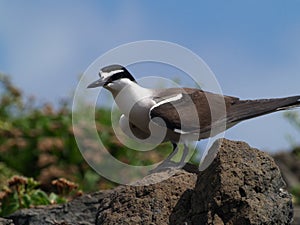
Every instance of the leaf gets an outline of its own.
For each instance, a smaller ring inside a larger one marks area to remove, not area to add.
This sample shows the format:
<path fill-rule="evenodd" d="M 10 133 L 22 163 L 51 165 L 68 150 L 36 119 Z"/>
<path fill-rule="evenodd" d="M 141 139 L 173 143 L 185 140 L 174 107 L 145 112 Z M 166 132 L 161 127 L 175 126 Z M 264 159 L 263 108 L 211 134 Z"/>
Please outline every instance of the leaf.
<path fill-rule="evenodd" d="M 50 199 L 51 204 L 61 204 L 67 202 L 67 200 L 65 198 L 61 197 L 56 194 L 52 192 L 49 196 L 49 201 Z"/>
<path fill-rule="evenodd" d="M 50 201 L 47 194 L 43 191 L 39 189 L 35 190 L 31 195 L 32 203 L 34 205 L 48 205 L 52 203 Z"/>
<path fill-rule="evenodd" d="M 31 198 L 28 194 L 24 194 L 22 197 L 22 203 L 24 208 L 29 208 L 30 207 L 32 202 Z"/>
<path fill-rule="evenodd" d="M 4 201 L 2 201 L 1 212 L 0 216 L 6 216 L 16 211 L 20 207 L 19 204 L 18 200 L 17 193 L 13 193 L 4 199 Z"/>

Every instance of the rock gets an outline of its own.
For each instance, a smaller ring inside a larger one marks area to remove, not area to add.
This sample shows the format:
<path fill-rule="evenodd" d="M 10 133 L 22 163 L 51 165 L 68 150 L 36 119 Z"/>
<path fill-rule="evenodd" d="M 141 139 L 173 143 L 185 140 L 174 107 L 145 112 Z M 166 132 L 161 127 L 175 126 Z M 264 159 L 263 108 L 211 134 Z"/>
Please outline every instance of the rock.
<path fill-rule="evenodd" d="M 97 210 L 99 206 L 99 200 L 109 193 L 109 191 L 104 191 L 91 194 L 87 194 L 83 196 L 77 198 L 67 203 L 59 205 L 43 206 L 35 208 L 27 209 L 21 209 L 8 217 L 13 220 L 16 225 L 73 225 L 94 225 L 96 216 Z M 0 219 L 0 224 L 2 224 L 1 221 Z"/>
<path fill-rule="evenodd" d="M 267 154 L 249 147 L 246 143 L 222 139 L 215 143 L 220 149 L 212 164 L 203 172 L 199 172 L 197 167 L 187 164 L 183 170 L 179 170 L 170 178 L 159 183 L 150 184 L 162 177 L 168 175 L 168 171 L 157 174 L 152 174 L 135 184 L 141 186 L 120 186 L 111 191 L 101 192 L 83 196 L 63 205 L 20 210 L 9 217 L 18 225 L 59 224 L 126 224 L 150 224 L 225 225 L 260 225 L 277 224 L 284 225 L 291 224 L 293 213 L 291 196 L 285 189 L 285 184 L 273 159 Z"/>
<path fill-rule="evenodd" d="M 230 141 L 223 139 L 214 144 L 219 145 L 220 149 L 213 163 L 204 171 L 198 174 L 179 171 L 172 177 L 160 183 L 142 186 L 121 186 L 116 189 L 109 195 L 102 199 L 97 218 L 96 224 L 172 224 L 231 225 L 278 224 L 282 225 L 291 223 L 293 212 L 291 195 L 285 189 L 285 184 L 281 177 L 280 172 L 274 161 L 269 155 L 258 150 L 249 147 L 246 143 Z M 148 178 L 153 180 L 154 174 Z M 147 181 L 148 177 L 144 179 Z"/>
<path fill-rule="evenodd" d="M 1 218 L 0 219 L 0 225 L 14 225 L 13 221 L 9 219 Z"/>
<path fill-rule="evenodd" d="M 197 174 L 189 173 L 183 170 L 180 170 L 167 180 L 159 183 L 143 186 L 121 186 L 115 189 L 115 191 L 101 201 L 101 206 L 100 206 L 96 224 L 141 224 L 167 224 L 169 217 L 180 198 L 184 199 L 183 194 L 189 190 L 192 191 L 197 179 Z M 152 182 L 153 176 L 161 176 L 161 173 L 151 175 L 148 177 Z M 184 200 L 189 201 L 189 198 Z M 145 181 L 147 183 L 147 177 Z"/>
<path fill-rule="evenodd" d="M 273 159 L 267 154 L 256 149 L 250 148 L 247 143 L 229 141 L 224 139 L 215 144 L 221 146 L 217 156 L 209 168 L 199 175 L 193 192 L 191 196 L 190 210 L 186 211 L 185 218 L 178 220 L 176 211 L 175 209 L 170 217 L 171 224 L 181 224 L 186 221 L 189 224 L 236 224 L 240 225 L 257 224 L 290 224 L 293 216 L 292 202 L 291 195 L 285 189 L 285 184 L 282 178 L 279 170 Z"/>

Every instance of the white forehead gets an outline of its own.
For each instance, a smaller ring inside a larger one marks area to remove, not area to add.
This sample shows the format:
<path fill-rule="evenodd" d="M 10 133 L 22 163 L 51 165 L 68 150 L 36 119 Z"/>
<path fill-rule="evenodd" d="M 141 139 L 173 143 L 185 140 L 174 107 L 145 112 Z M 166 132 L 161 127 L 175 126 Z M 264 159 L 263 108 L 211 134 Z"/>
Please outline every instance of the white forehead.
<path fill-rule="evenodd" d="M 109 72 L 105 72 L 101 71 L 100 72 L 101 77 L 106 78 L 107 78 L 115 74 L 122 72 L 124 72 L 124 70 L 122 69 L 117 69 L 119 70 L 114 70 Z"/>

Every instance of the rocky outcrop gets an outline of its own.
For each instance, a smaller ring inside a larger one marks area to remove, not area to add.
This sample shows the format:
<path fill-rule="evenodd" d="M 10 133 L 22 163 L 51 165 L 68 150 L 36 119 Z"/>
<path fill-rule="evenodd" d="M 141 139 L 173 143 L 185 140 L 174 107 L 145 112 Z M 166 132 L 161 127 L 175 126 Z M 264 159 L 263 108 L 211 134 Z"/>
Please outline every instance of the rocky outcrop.
<path fill-rule="evenodd" d="M 193 190 L 198 175 L 181 170 L 167 180 L 156 184 L 144 186 L 121 186 L 119 187 L 107 197 L 102 199 L 97 218 L 97 225 L 102 224 L 168 224 L 169 218 L 177 204 L 179 200 L 184 201 L 189 201 L 190 196 L 186 196 L 188 192 Z M 147 182 L 147 179 L 151 179 L 157 175 L 153 174 L 146 178 L 143 182 Z"/>
<path fill-rule="evenodd" d="M 97 212 L 97 209 L 100 207 L 99 200 L 109 194 L 109 191 L 104 191 L 91 194 L 87 194 L 83 196 L 77 198 L 70 202 L 60 205 L 44 206 L 36 207 L 38 208 L 24 209 L 20 210 L 8 217 L 12 219 L 15 225 L 94 225 Z"/>
<path fill-rule="evenodd" d="M 120 186 L 113 190 L 85 196 L 63 205 L 23 210 L 17 212 L 10 217 L 17 224 L 119 224 L 181 224 L 222 225 L 291 224 L 293 214 L 291 196 L 285 189 L 285 184 L 282 179 L 279 169 L 272 158 L 267 154 L 250 147 L 245 143 L 229 141 L 224 139 L 214 144 L 221 147 L 213 163 L 203 172 L 198 172 L 196 167 L 187 164 L 184 170 L 178 170 L 172 177 L 159 183 L 151 184 L 156 178 L 168 173 L 153 174 L 140 181 L 141 186 Z"/>
<path fill-rule="evenodd" d="M 9 219 L 0 218 L 0 225 L 14 225 L 13 221 Z"/>
<path fill-rule="evenodd" d="M 177 171 L 176 175 L 167 180 L 160 183 L 144 186 L 137 187 L 133 186 L 122 186 L 102 200 L 97 219 L 97 224 L 193 224 L 235 225 L 266 224 L 290 224 L 292 219 L 293 214 L 291 196 L 285 189 L 285 184 L 281 177 L 279 169 L 270 156 L 256 149 L 250 148 L 246 143 L 222 140 L 214 144 L 219 145 L 220 149 L 213 163 L 203 172 L 196 174 L 192 174 L 181 171 Z"/>

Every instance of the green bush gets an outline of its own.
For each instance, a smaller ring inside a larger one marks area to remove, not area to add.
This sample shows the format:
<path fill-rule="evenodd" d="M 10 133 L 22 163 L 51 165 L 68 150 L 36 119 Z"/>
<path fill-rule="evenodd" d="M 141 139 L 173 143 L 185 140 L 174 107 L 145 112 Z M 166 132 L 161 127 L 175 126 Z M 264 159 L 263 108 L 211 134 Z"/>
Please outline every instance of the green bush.
<path fill-rule="evenodd" d="M 71 113 L 66 104 L 60 105 L 56 111 L 50 104 L 44 104 L 42 108 L 35 107 L 33 99 L 25 99 L 21 91 L 14 87 L 6 76 L 1 75 L 2 91 L 0 99 L 0 161 L 4 163 L 7 167 L 16 171 L 20 174 L 28 177 L 32 177 L 39 180 L 43 187 L 47 189 L 52 180 L 60 177 L 64 177 L 77 182 L 86 190 L 90 190 L 98 187 L 95 183 L 90 186 L 85 185 L 85 173 L 93 173 L 93 171 L 87 166 L 78 150 L 73 134 L 71 119 Z"/>
<path fill-rule="evenodd" d="M 300 205 L 300 184 L 298 184 L 298 185 L 292 188 L 291 191 L 291 192 L 293 196 L 294 204 Z"/>
<path fill-rule="evenodd" d="M 33 205 L 58 203 L 67 200 L 64 193 L 69 193 L 71 190 L 57 190 L 58 181 L 54 186 L 53 181 L 65 178 L 77 184 L 79 189 L 87 192 L 111 188 L 118 185 L 107 180 L 96 173 L 84 160 L 79 150 L 74 137 L 74 132 L 81 132 L 72 128 L 72 115 L 71 108 L 68 101 L 61 102 L 58 106 L 54 107 L 50 104 L 46 104 L 38 105 L 33 97 L 27 98 L 23 95 L 22 91 L 13 85 L 8 76 L 0 74 L 0 192 L 0 200 L 1 208 L 0 215 L 6 215 L 20 208 L 28 207 Z M 116 137 L 111 126 L 111 114 L 109 110 L 104 108 L 97 108 L 95 113 L 96 125 L 99 136 L 105 146 L 114 157 L 123 162 L 133 165 L 146 165 L 161 161 L 167 155 L 171 152 L 171 144 L 167 143 L 162 144 L 154 151 L 140 152 L 124 147 Z M 19 179 L 20 183 L 13 188 L 9 184 L 13 175 L 26 176 Z"/>
<path fill-rule="evenodd" d="M 51 192 L 57 192 L 52 183 L 54 179 L 65 178 L 78 184 L 80 189 L 86 192 L 95 191 L 101 189 L 113 188 L 115 184 L 98 175 L 84 160 L 77 146 L 74 136 L 74 131 L 72 127 L 72 115 L 71 108 L 67 101 L 64 102 L 54 108 L 51 104 L 44 104 L 40 106 L 35 101 L 33 97 L 27 98 L 23 95 L 21 90 L 14 86 L 7 75 L 0 74 L 0 176 L 1 180 L 0 187 L 0 192 L 2 188 L 1 209 L 1 214 L 6 215 L 18 208 L 27 207 L 31 205 L 42 204 L 48 204 L 58 197 Z M 151 151 L 145 154 L 124 147 L 115 136 L 112 128 L 110 119 L 111 115 L 109 110 L 98 108 L 95 114 L 97 130 L 101 139 L 112 155 L 121 161 L 134 165 L 143 165 L 162 160 L 164 156 L 171 152 L 171 145 L 167 144 L 163 144 L 157 149 L 160 151 Z M 8 195 L 6 182 L 14 175 L 19 175 L 33 178 L 27 178 L 27 184 L 18 186 L 19 190 L 11 191 Z M 36 179 L 39 185 L 32 185 Z M 53 202 L 60 202 L 56 200 Z"/>
<path fill-rule="evenodd" d="M 300 114 L 294 111 L 286 111 L 284 115 L 293 126 L 300 132 Z M 299 184 L 293 187 L 291 187 L 291 192 L 293 195 L 294 203 L 300 205 L 300 182 Z M 289 139 L 291 143 L 293 149 L 292 152 L 298 159 L 299 162 L 300 160 L 300 148 L 293 138 L 292 139 L 289 135 Z M 298 172 L 299 174 L 299 171 Z"/>
<path fill-rule="evenodd" d="M 0 193 L 0 201 L 1 199 L 0 208 L 0 216 L 5 216 L 10 214 L 19 209 L 26 208 L 39 205 L 47 205 L 51 204 L 64 203 L 74 195 L 78 194 L 77 192 L 74 194 L 74 190 L 77 190 L 77 185 L 73 183 L 62 178 L 54 181 L 52 183 L 58 190 L 58 194 L 52 193 L 48 194 L 41 190 L 39 187 L 40 184 L 32 178 L 28 178 L 20 176 L 14 176 L 7 181 L 7 186 L 3 187 Z"/>

